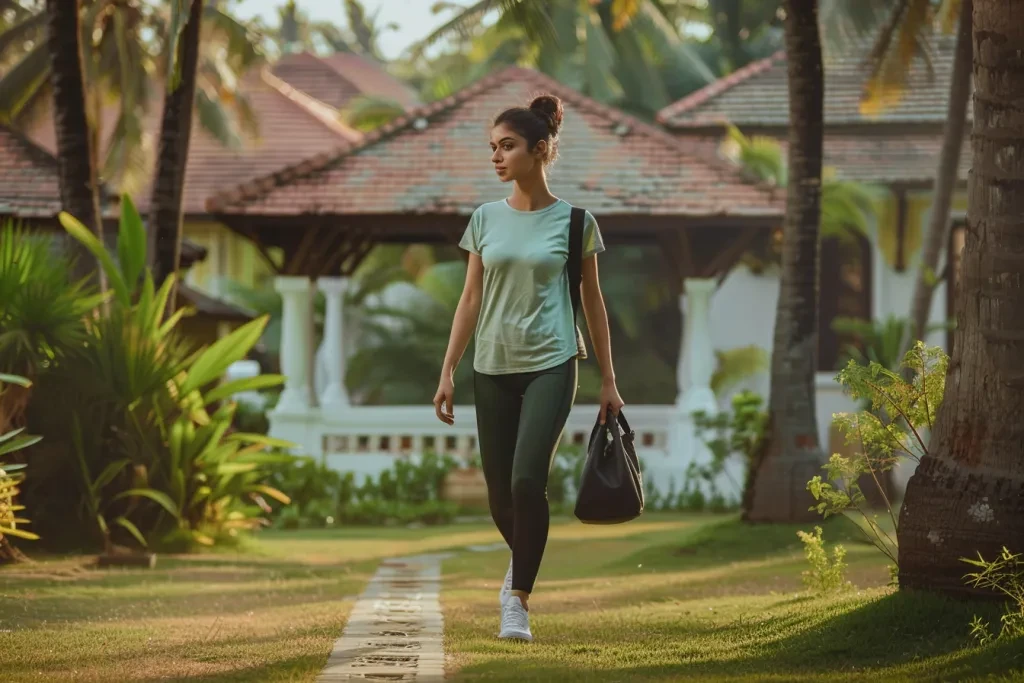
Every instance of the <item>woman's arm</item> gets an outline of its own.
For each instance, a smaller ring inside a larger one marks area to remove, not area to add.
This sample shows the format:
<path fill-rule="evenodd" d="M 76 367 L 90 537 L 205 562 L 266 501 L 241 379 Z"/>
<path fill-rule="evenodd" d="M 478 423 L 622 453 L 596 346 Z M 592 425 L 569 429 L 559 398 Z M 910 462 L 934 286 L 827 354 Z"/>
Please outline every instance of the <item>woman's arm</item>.
<path fill-rule="evenodd" d="M 624 403 L 618 393 L 612 357 L 609 326 L 606 307 L 600 287 L 596 254 L 584 260 L 582 266 L 581 300 L 592 343 L 602 375 L 601 404 L 599 420 L 603 423 L 608 410 L 617 415 Z"/>
<path fill-rule="evenodd" d="M 455 312 L 447 350 L 444 360 L 438 390 L 433 401 L 437 417 L 448 425 L 453 424 L 454 420 L 453 399 L 454 389 L 454 373 L 474 332 L 478 319 L 481 304 L 483 284 L 483 265 L 479 255 L 470 252 L 464 288 Z"/>

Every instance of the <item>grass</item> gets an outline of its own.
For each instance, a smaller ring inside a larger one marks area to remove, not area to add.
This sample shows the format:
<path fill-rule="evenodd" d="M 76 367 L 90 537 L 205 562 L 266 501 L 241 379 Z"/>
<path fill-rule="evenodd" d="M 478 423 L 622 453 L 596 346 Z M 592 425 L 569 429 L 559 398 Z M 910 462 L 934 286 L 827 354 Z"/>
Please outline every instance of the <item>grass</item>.
<path fill-rule="evenodd" d="M 466 552 L 468 546 L 485 547 L 501 539 L 489 524 L 469 524 L 418 529 L 347 529 L 265 533 L 245 553 L 227 552 L 191 557 L 161 557 L 156 570 L 86 568 L 78 558 L 47 558 L 35 566 L 0 569 L 0 681 L 314 681 L 341 630 L 350 607 L 381 558 L 424 552 L 456 551 L 445 564 L 444 606 L 449 670 L 456 681 L 906 681 L 961 680 L 1001 673 L 987 680 L 1024 680 L 1010 671 L 1024 669 L 1024 643 L 1019 641 L 983 648 L 968 647 L 968 622 L 976 611 L 991 617 L 997 609 L 890 590 L 884 559 L 875 550 L 852 539 L 849 525 L 840 520 L 825 524 L 825 539 L 848 544 L 849 577 L 860 590 L 823 599 L 803 594 L 799 575 L 806 567 L 794 527 L 746 527 L 729 518 L 652 514 L 624 526 L 588 527 L 566 520 L 556 520 L 532 606 L 535 644 L 498 643 L 496 592 L 508 562 L 507 551 Z"/>

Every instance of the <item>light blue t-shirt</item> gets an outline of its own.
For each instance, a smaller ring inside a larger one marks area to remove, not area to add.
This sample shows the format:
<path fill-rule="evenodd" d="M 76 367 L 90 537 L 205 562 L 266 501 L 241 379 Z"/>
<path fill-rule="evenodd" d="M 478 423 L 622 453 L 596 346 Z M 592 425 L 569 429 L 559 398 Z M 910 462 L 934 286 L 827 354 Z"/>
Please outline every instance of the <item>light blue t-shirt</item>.
<path fill-rule="evenodd" d="M 568 282 L 567 264 L 571 205 L 561 200 L 537 211 L 519 211 L 503 200 L 482 205 L 473 214 L 459 246 L 481 257 L 484 269 L 481 308 L 476 331 L 474 370 L 484 374 L 504 374 L 530 372 L 554 367 L 577 355 L 577 347 Z M 587 211 L 584 223 L 583 258 L 605 250 L 596 219 Z"/>

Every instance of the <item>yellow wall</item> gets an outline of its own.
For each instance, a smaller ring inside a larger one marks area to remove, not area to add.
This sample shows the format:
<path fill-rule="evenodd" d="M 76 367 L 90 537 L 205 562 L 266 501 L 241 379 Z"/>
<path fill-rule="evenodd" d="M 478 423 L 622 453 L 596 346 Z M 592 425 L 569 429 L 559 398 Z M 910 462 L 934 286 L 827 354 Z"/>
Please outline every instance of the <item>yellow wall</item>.
<path fill-rule="evenodd" d="M 913 267 L 923 243 L 931 208 L 931 191 L 926 192 L 912 192 L 907 194 L 906 209 L 906 225 L 904 250 L 906 268 Z M 887 192 L 884 197 L 875 204 L 879 250 L 890 267 L 895 266 L 898 252 L 897 238 L 898 234 L 897 224 L 898 216 L 897 198 L 894 192 Z M 967 197 L 965 192 L 959 192 L 954 196 L 952 208 L 953 212 L 964 212 L 967 206 Z"/>
<path fill-rule="evenodd" d="M 196 264 L 191 268 L 187 278 L 189 283 L 198 288 L 213 295 L 222 295 L 225 290 L 225 281 L 230 280 L 247 287 L 261 286 L 273 273 L 253 244 L 243 237 L 231 231 L 222 224 L 210 221 L 201 222 L 193 221 L 184 224 L 184 237 L 208 250 L 206 260 Z"/>

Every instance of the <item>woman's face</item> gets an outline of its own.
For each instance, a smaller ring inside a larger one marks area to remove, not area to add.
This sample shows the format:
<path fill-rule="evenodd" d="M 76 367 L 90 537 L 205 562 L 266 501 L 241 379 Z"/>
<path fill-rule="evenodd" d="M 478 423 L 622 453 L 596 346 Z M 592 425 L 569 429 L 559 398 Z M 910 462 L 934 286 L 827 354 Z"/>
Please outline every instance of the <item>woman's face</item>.
<path fill-rule="evenodd" d="M 525 178 L 541 170 L 543 166 L 542 158 L 546 142 L 541 140 L 532 152 L 528 148 L 526 139 L 502 123 L 492 129 L 490 139 L 492 154 L 491 160 L 494 165 L 496 173 L 502 182 L 507 182 Z"/>

